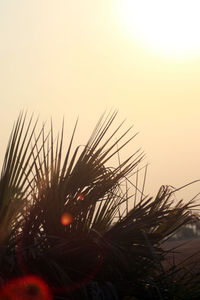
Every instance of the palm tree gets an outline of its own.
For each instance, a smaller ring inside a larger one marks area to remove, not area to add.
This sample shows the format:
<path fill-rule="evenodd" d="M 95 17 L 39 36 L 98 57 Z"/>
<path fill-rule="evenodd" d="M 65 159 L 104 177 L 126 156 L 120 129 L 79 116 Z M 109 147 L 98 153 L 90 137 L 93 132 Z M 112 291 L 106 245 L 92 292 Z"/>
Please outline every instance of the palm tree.
<path fill-rule="evenodd" d="M 30 274 L 40 276 L 50 286 L 54 299 L 98 299 L 120 299 L 126 296 L 134 296 L 138 299 L 169 299 L 164 297 L 180 294 L 180 289 L 174 287 L 173 275 L 179 268 L 174 270 L 174 266 L 166 273 L 161 262 L 165 257 L 166 253 L 161 246 L 162 242 L 179 228 L 191 221 L 189 211 L 194 205 L 192 200 L 185 204 L 181 201 L 175 205 L 173 199 L 174 191 L 168 186 L 162 186 L 155 198 L 145 196 L 143 190 L 139 190 L 138 184 L 134 185 L 130 179 L 134 176 L 138 177 L 138 168 L 143 158 L 143 154 L 139 149 L 116 167 L 109 166 L 112 157 L 118 157 L 120 152 L 135 136 L 127 137 L 131 127 L 126 130 L 116 138 L 124 122 L 108 134 L 118 113 L 114 111 L 107 115 L 103 114 L 100 119 L 85 146 L 77 146 L 73 152 L 72 147 L 77 126 L 76 122 L 66 153 L 63 154 L 64 123 L 59 137 L 54 138 L 53 124 L 48 134 L 44 125 L 39 132 L 37 128 L 38 121 L 33 122 L 33 117 L 27 122 L 26 114 L 21 113 L 13 128 L 8 144 L 1 174 L 0 183 L 0 215 L 1 225 L 0 230 L 1 268 L 2 285 L 9 279 Z M 189 297 L 196 290 L 189 282 L 187 286 L 184 280 Z M 130 194 L 131 187 L 135 191 Z M 183 280 L 179 279 L 180 287 Z M 139 194 L 139 201 L 135 198 Z M 134 203 L 130 209 L 130 202 Z"/>

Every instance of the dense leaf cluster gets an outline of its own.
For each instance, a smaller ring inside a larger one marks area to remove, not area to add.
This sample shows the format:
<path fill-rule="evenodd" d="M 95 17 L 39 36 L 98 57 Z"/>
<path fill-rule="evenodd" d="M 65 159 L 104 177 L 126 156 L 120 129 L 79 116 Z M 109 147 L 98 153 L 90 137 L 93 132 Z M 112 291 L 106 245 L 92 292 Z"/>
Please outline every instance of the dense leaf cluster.
<path fill-rule="evenodd" d="M 64 124 L 59 138 L 54 138 L 53 125 L 47 135 L 44 126 L 38 132 L 37 123 L 31 118 L 27 123 L 25 114 L 20 114 L 11 134 L 8 145 L 1 173 L 0 184 L 0 265 L 1 286 L 11 278 L 18 277 L 28 274 L 38 275 L 45 280 L 51 289 L 54 299 L 198 299 L 200 286 L 198 273 L 193 274 L 179 266 L 172 265 L 167 271 L 163 266 L 163 261 L 167 253 L 161 246 L 164 240 L 182 226 L 190 222 L 191 218 L 189 211 L 193 206 L 193 200 L 185 204 L 181 201 L 175 204 L 173 200 L 174 190 L 167 186 L 162 186 L 155 198 L 145 196 L 143 189 L 139 190 L 138 184 L 134 185 L 130 180 L 130 176 L 138 176 L 138 167 L 143 157 L 141 152 L 137 151 L 116 167 L 110 167 L 109 162 L 113 157 L 118 156 L 122 148 L 126 146 L 134 137 L 127 138 L 130 128 L 117 137 L 122 127 L 123 122 L 113 131 L 109 134 L 110 128 L 116 116 L 116 111 L 106 116 L 102 116 L 85 146 L 79 146 L 72 151 L 77 123 L 66 151 L 63 155 Z M 66 214 L 70 217 L 70 221 L 64 225 L 61 218 Z M 134 192 L 130 193 L 129 187 L 134 188 Z"/>

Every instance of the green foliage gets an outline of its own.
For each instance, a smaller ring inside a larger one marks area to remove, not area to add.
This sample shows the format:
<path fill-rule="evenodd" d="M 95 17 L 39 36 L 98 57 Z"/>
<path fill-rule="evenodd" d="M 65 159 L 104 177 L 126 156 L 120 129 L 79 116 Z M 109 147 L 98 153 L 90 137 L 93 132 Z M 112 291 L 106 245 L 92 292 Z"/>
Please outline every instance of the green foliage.
<path fill-rule="evenodd" d="M 162 186 L 155 198 L 145 196 L 142 189 L 139 200 L 135 199 L 139 193 L 138 179 L 135 186 L 130 179 L 130 175 L 138 177 L 137 169 L 144 155 L 139 150 L 115 167 L 108 166 L 113 157 L 118 157 L 119 153 L 135 136 L 128 137 L 131 128 L 125 131 L 117 138 L 122 127 L 122 122 L 113 132 L 108 133 L 118 113 L 114 112 L 107 116 L 103 115 L 100 119 L 86 145 L 77 147 L 72 151 L 74 138 L 77 125 L 76 122 L 66 153 L 63 154 L 64 124 L 63 124 L 60 137 L 54 138 L 53 125 L 47 135 L 45 131 L 45 126 L 38 132 L 36 128 L 37 122 L 33 123 L 32 117 L 26 125 L 26 115 L 20 114 L 11 134 L 4 161 L 0 181 L 0 244 L 1 254 L 0 259 L 2 280 L 29 273 L 38 275 L 44 278 L 51 287 L 55 299 L 63 299 L 64 295 L 68 295 L 69 299 L 93 299 L 94 286 L 102 292 L 101 299 L 114 299 L 134 296 L 138 299 L 195 299 L 199 286 L 197 279 L 199 275 L 188 277 L 188 273 L 175 284 L 174 274 L 178 274 L 181 268 L 174 266 L 167 273 L 162 264 L 166 254 L 161 245 L 164 240 L 182 226 L 190 222 L 191 218 L 189 211 L 194 205 L 192 200 L 185 204 L 181 201 L 174 205 L 173 198 L 174 190 L 167 186 Z M 67 225 L 62 224 L 62 216 L 68 216 Z M 184 298 L 181 298 L 181 289 L 186 286 Z M 132 188 L 134 193 L 129 194 Z"/>

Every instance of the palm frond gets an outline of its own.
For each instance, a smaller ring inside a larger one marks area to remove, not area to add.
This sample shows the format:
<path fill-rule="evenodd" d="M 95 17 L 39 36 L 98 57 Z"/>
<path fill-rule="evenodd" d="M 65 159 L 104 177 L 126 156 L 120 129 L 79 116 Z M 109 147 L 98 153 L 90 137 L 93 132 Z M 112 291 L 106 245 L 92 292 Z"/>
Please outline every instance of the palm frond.
<path fill-rule="evenodd" d="M 31 151 L 30 148 L 33 136 L 35 132 L 37 124 L 37 119 L 32 126 L 33 121 L 33 117 L 31 117 L 25 129 L 26 114 L 24 115 L 21 113 L 16 123 L 13 128 L 12 132 L 10 136 L 3 164 L 0 180 L 0 215 L 1 225 L 0 244 L 4 242 L 4 239 L 8 238 L 10 233 L 12 229 L 13 223 L 17 224 L 18 222 L 19 214 L 24 206 L 27 204 L 28 192 L 31 192 L 31 187 L 30 182 L 28 178 L 32 171 L 33 165 L 32 158 L 33 160 L 33 151 L 35 150 L 38 140 L 40 136 L 41 132 L 38 135 L 36 141 L 33 145 Z"/>
<path fill-rule="evenodd" d="M 21 113 L 11 133 L 3 165 L 0 181 L 0 218 L 1 222 L 0 237 L 1 254 L 0 259 L 1 270 L 6 279 L 13 275 L 18 276 L 24 273 L 34 273 L 44 277 L 52 288 L 55 296 L 61 288 L 64 295 L 77 292 L 76 298 L 86 295 L 92 284 L 91 280 L 98 282 L 105 281 L 112 284 L 105 285 L 110 292 L 103 291 L 107 298 L 115 286 L 122 295 L 133 295 L 139 298 L 139 294 L 143 292 L 143 299 L 168 299 L 161 297 L 176 295 L 180 295 L 178 286 L 174 287 L 173 279 L 174 273 L 179 273 L 179 267 L 173 268 L 167 273 L 162 263 L 168 252 L 162 249 L 162 243 L 182 226 L 191 221 L 190 210 L 195 206 L 194 199 L 186 203 L 180 201 L 175 204 L 173 197 L 176 190 L 169 186 L 162 186 L 155 197 L 146 196 L 144 191 L 147 169 L 145 167 L 142 187 L 139 186 L 139 173 L 142 168 L 138 168 L 144 156 L 140 149 L 124 160 L 119 159 L 119 153 L 136 137 L 134 133 L 130 138 L 131 127 L 120 133 L 124 125 L 123 121 L 115 130 L 111 130 L 117 115 L 116 111 L 102 115 L 85 146 L 77 146 L 73 152 L 75 134 L 77 129 L 78 119 L 76 122 L 65 154 L 63 149 L 64 141 L 64 121 L 59 135 L 55 138 L 52 121 L 50 131 L 46 133 L 45 124 L 37 134 L 37 120 L 33 123 L 33 116 L 26 124 L 26 114 Z M 190 275 L 186 285 L 192 289 L 188 293 L 192 298 L 194 294 L 192 290 L 196 280 Z M 110 164 L 114 157 L 118 158 L 118 165 L 114 166 Z M 4 259 L 5 253 L 9 253 L 8 260 Z M 167 292 L 163 289 L 168 285 Z M 180 284 L 186 280 L 182 278 Z M 132 183 L 135 176 L 135 184 Z"/>

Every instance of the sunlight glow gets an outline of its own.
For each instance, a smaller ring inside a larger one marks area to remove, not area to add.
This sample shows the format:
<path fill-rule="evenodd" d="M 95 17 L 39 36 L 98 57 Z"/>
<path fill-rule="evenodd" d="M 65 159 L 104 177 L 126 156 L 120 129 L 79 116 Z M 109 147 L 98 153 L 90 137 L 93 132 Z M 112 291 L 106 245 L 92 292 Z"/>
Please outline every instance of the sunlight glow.
<path fill-rule="evenodd" d="M 160 0 L 142 0 L 138 1 L 130 0 L 120 0 L 119 3 L 120 16 L 124 25 L 130 34 L 144 43 L 150 48 L 165 55 L 175 56 L 179 55 L 184 56 L 200 53 L 200 36 L 199 32 L 200 28 L 200 20 L 199 16 L 200 6 L 200 1 L 196 0 L 170 0 L 166 1 Z"/>

